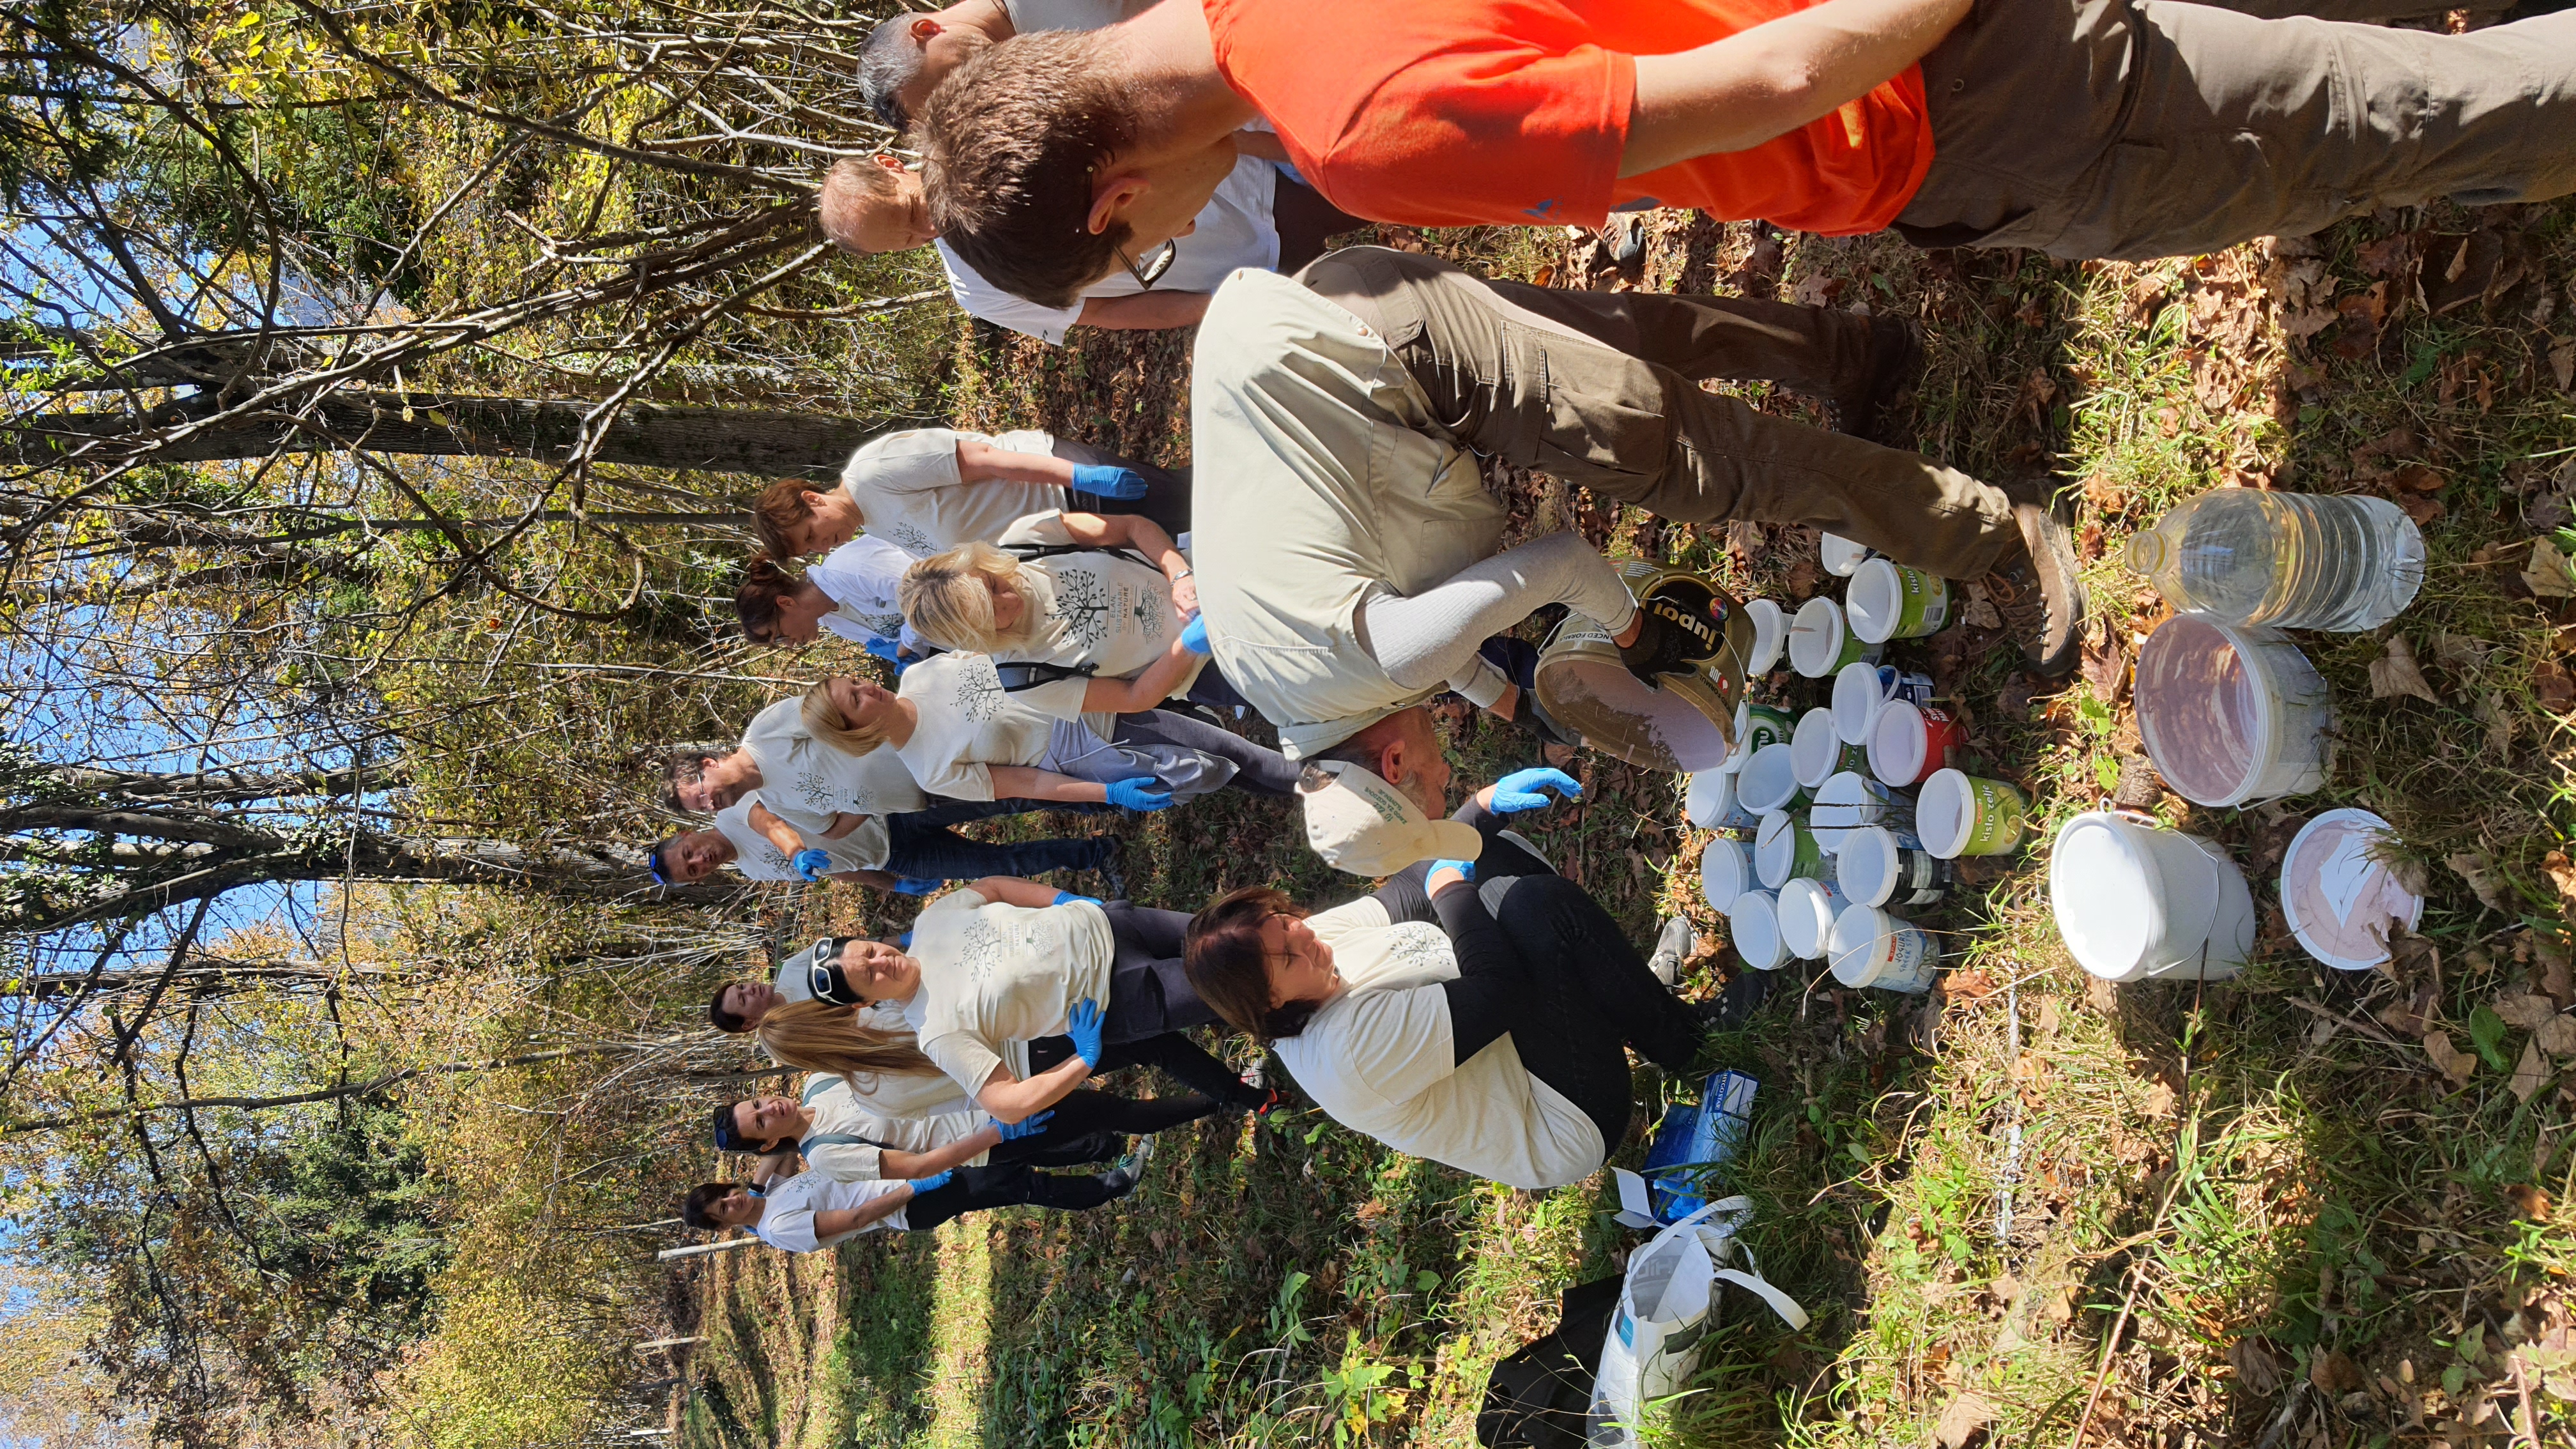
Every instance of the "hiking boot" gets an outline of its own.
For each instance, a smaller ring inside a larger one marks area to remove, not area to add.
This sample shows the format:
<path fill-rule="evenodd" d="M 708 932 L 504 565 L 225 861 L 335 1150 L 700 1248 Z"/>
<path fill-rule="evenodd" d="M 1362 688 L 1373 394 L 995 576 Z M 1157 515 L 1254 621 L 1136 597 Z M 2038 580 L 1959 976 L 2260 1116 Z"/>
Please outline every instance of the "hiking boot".
<path fill-rule="evenodd" d="M 1695 932 L 1687 918 L 1677 916 L 1666 921 L 1661 929 L 1654 952 L 1649 956 L 1647 964 L 1658 980 L 1669 988 L 1676 983 L 1682 966 L 1695 945 Z"/>
<path fill-rule="evenodd" d="M 1150 1136 L 1140 1136 L 1134 1140 L 1134 1146 L 1128 1153 L 1120 1157 L 1107 1172 L 1101 1174 L 1102 1181 L 1111 1188 L 1114 1197 L 1124 1197 L 1135 1190 L 1154 1152 L 1154 1139 Z"/>
<path fill-rule="evenodd" d="M 2022 646 L 2028 666 L 2044 677 L 2062 676 L 2075 668 L 2087 603 L 2071 532 L 2049 503 L 2017 502 L 2013 512 L 2024 542 L 2024 551 L 1981 581 L 2010 633 Z"/>
<path fill-rule="evenodd" d="M 1127 885 L 1121 866 L 1123 858 L 1123 839 L 1115 836 L 1101 837 L 1103 848 L 1100 858 L 1092 868 L 1103 880 L 1106 900 L 1115 901 L 1128 900 Z"/>
<path fill-rule="evenodd" d="M 1722 990 L 1716 999 L 1691 1004 L 1704 1032 L 1715 1033 L 1739 1030 L 1773 991 L 1777 973 L 1757 970 L 1741 970 Z"/>
<path fill-rule="evenodd" d="M 1924 365 L 1924 337 L 1921 327 L 1910 318 L 1882 314 L 1871 318 L 1867 370 L 1858 384 L 1836 395 L 1829 403 L 1837 431 L 1887 446 L 1911 447 L 1911 440 L 1901 441 L 1889 435 L 1896 414 L 1915 386 Z"/>

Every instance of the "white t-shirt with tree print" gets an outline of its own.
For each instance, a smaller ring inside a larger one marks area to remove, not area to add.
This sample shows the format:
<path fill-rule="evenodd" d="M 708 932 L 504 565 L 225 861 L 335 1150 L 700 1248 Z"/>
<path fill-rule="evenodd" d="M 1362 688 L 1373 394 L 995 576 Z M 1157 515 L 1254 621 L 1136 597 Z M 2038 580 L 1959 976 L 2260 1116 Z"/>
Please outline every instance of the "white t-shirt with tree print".
<path fill-rule="evenodd" d="M 916 706 L 917 719 L 912 735 L 898 748 L 878 752 L 898 756 L 924 791 L 962 800 L 996 799 L 990 776 L 991 766 L 1044 767 L 1050 758 L 1050 742 L 1059 721 L 1080 721 L 1104 740 L 1116 730 L 1115 715 L 1082 711 L 1089 680 L 1075 676 L 1016 691 L 1006 690 L 993 657 L 973 653 L 947 653 L 919 662 L 905 671 L 897 692 Z"/>
<path fill-rule="evenodd" d="M 762 1241 L 788 1252 L 810 1253 L 871 1231 L 907 1231 L 906 1210 L 901 1208 L 853 1232 L 822 1240 L 817 1236 L 815 1220 L 819 1212 L 854 1209 L 905 1185 L 903 1180 L 839 1180 L 819 1171 L 805 1171 L 767 1189 L 764 1214 L 752 1230 Z"/>
<path fill-rule="evenodd" d="M 956 458 L 957 441 L 967 438 L 1012 452 L 1052 457 L 1053 437 L 1039 430 L 1020 430 L 997 436 L 940 428 L 917 428 L 887 433 L 861 446 L 844 469 L 841 487 L 860 509 L 865 531 L 894 545 L 916 559 L 927 558 L 968 541 L 995 539 L 1019 517 L 1067 507 L 1067 489 L 1057 485 L 998 481 L 964 482 Z"/>
<path fill-rule="evenodd" d="M 751 824 L 750 809 L 761 800 L 760 792 L 754 791 L 716 815 L 714 825 L 736 848 L 735 869 L 747 879 L 763 882 L 801 881 L 793 868 L 791 858 Z M 874 870 L 884 865 L 888 848 L 887 834 L 880 821 L 874 818 L 838 841 L 797 829 L 804 848 L 821 849 L 832 857 L 832 872 Z"/>
<path fill-rule="evenodd" d="M 919 651 L 917 635 L 909 633 L 899 605 L 898 589 L 903 573 L 914 560 L 911 555 L 883 539 L 863 533 L 810 567 L 805 577 L 837 605 L 821 624 L 838 636 L 860 645 L 879 638 Z"/>
<path fill-rule="evenodd" d="M 992 1119 L 970 1103 L 955 1110 L 924 1116 L 887 1115 L 854 1095 L 839 1076 L 817 1073 L 804 1078 L 800 1102 L 815 1114 L 813 1125 L 797 1144 L 810 1169 L 844 1180 L 870 1180 L 884 1177 L 882 1155 L 887 1148 L 918 1155 L 949 1145 L 982 1129 Z M 982 1166 L 989 1160 L 989 1152 L 979 1154 L 959 1165 Z"/>
<path fill-rule="evenodd" d="M 819 836 L 829 829 L 835 813 L 853 813 L 874 817 L 852 834 L 873 834 L 873 845 L 861 848 L 882 865 L 888 847 L 881 817 L 922 810 L 926 803 L 923 790 L 892 751 L 881 749 L 854 756 L 810 735 L 802 722 L 802 697 L 791 697 L 766 706 L 747 727 L 740 746 L 752 754 L 762 773 L 761 796 L 767 808 L 807 836 Z"/>
<path fill-rule="evenodd" d="M 993 658 L 1001 662 L 1034 661 L 1069 667 L 1092 666 L 1096 678 L 1130 679 L 1167 653 L 1185 623 L 1173 600 L 1170 581 L 1161 569 L 1124 550 L 1099 549 L 1025 560 L 1022 571 L 1023 588 L 1029 592 L 1030 618 L 1037 621 L 1031 639 L 993 650 Z M 1017 520 L 1000 538 L 1000 545 L 1066 546 L 1074 542 L 1056 511 Z M 1170 693 L 1184 696 L 1198 672 L 1196 665 Z"/>
<path fill-rule="evenodd" d="M 1025 1042 L 1065 1032 L 1071 1006 L 1087 998 L 1107 1009 L 1114 940 L 1102 908 L 1085 901 L 1034 909 L 992 902 L 971 889 L 958 889 L 931 903 L 916 919 L 911 953 L 920 964 L 922 985 L 906 1008 L 920 1049 L 970 1095 L 979 1091 L 997 1068 L 1025 1058 Z"/>

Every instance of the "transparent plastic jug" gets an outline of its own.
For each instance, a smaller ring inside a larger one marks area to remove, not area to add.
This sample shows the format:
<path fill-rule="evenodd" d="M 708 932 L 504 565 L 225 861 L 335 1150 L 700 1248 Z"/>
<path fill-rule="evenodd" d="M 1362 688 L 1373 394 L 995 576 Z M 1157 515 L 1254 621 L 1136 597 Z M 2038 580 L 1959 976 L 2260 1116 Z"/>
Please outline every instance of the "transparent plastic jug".
<path fill-rule="evenodd" d="M 2375 497 L 2307 495 L 2223 487 L 2188 501 L 2130 540 L 2127 567 L 2149 578 L 2175 609 L 2204 613 L 2230 625 L 2359 632 L 2375 628 L 2400 614 L 2414 599 L 2424 578 L 2425 552 L 2420 530 L 2395 504 Z"/>

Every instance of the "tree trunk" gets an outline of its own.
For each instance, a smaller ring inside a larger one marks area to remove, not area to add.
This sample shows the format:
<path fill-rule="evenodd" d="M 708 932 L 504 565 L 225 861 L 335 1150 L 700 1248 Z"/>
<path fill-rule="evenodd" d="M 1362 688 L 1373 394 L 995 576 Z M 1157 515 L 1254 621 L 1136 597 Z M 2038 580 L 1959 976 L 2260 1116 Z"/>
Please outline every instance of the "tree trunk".
<path fill-rule="evenodd" d="M 187 429 L 217 405 L 193 398 L 146 412 L 39 414 L 0 432 L 0 458 L 27 467 L 118 463 L 139 458 L 171 463 L 255 459 L 278 453 L 356 450 L 415 455 L 520 457 L 546 463 L 568 461 L 592 404 L 578 401 L 353 392 L 331 396 L 301 420 L 279 413 L 230 418 Z M 854 449 L 889 422 L 816 414 L 630 403 L 608 425 L 592 461 L 606 464 L 729 473 L 764 478 L 835 479 Z"/>

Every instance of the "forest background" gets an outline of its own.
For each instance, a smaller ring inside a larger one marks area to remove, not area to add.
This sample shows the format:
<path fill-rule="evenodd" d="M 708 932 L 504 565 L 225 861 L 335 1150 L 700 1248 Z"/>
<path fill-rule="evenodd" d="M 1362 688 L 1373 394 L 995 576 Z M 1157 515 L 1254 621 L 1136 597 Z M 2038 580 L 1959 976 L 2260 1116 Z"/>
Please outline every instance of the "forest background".
<path fill-rule="evenodd" d="M 745 500 L 771 477 L 830 478 L 859 439 L 907 421 L 1049 428 L 1169 463 L 1186 460 L 1187 335 L 1090 335 L 1054 350 L 963 322 L 926 253 L 863 260 L 821 245 L 809 194 L 829 160 L 885 141 L 847 82 L 874 11 L 299 0 L 207 6 L 43 1 L 0 11 L 0 537 L 7 737 L 1 748 L 0 1435 L 25 1443 L 436 1444 L 1467 1443 L 1485 1371 L 1630 1244 L 1599 1185 L 1519 1195 L 1388 1154 L 1303 1108 L 1173 1134 L 1134 1202 L 1077 1220 L 1018 1213 L 794 1261 L 761 1250 L 667 1265 L 675 1193 L 714 1170 L 706 1108 L 770 1078 L 702 1021 L 704 994 L 826 926 L 899 925 L 912 907 L 835 889 L 652 888 L 641 870 L 660 758 L 861 655 L 752 650 L 730 624 Z M 1735 1181 L 1763 1206 L 1751 1240 L 1815 1325 L 1729 1321 L 1657 1434 L 1676 1443 L 2543 1443 L 2571 1424 L 2569 978 L 2570 496 L 2576 496 L 2572 210 L 2384 213 L 2318 238 L 2136 268 L 1822 241 L 1659 213 L 1627 267 L 1588 234 L 1380 229 L 1379 239 L 1554 286 L 1733 290 L 1922 316 L 1935 342 L 1915 416 L 1926 450 L 1988 473 L 2049 466 L 2076 485 L 2101 616 L 2077 681 L 2040 687 L 2011 669 L 1980 600 L 1918 660 L 1973 720 L 1976 756 L 2057 817 L 2114 798 L 2227 842 L 2257 880 L 2312 808 L 2360 803 L 2395 821 L 2431 907 L 2388 971 L 2344 979 L 2308 965 L 2268 908 L 2262 961 L 2242 982 L 2194 994 L 2089 985 L 2058 948 L 2028 859 L 1981 871 L 1937 924 L 1960 967 L 1924 1002 L 1795 991 L 1714 1057 L 1763 1081 L 1754 1145 Z M 2294 808 L 2196 812 L 2158 788 L 2126 701 L 2128 663 L 2162 611 L 2115 563 L 2125 534 L 2212 485 L 2381 492 L 2426 524 L 2436 566 L 2417 609 L 2381 635 L 2308 641 L 2343 711 L 2332 785 Z M 1732 971 L 1671 781 L 1587 755 L 1588 799 L 1534 833 L 1640 935 L 1677 910 L 1701 923 L 1692 992 Z M 1337 892 L 1278 811 L 1216 804 L 1122 825 L 1137 897 L 1182 906 L 1255 879 Z M 1501 475 L 1520 528 L 1575 527 L 1616 553 L 1687 560 L 1785 600 L 1824 589 L 1805 530 L 1670 528 L 1526 475 Z M 1528 761 L 1510 732 L 1462 721 L 1452 741 L 1470 772 Z M 1640 1072 L 1648 1105 L 1696 1090 Z"/>

